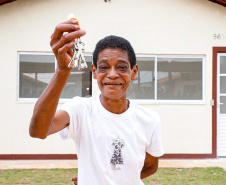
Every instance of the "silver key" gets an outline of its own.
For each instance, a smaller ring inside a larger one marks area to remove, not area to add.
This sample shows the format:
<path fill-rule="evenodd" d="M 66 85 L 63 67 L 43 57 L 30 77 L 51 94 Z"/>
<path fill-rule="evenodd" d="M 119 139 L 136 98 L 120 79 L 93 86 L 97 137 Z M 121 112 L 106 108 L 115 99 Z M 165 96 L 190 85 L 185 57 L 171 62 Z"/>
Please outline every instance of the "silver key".
<path fill-rule="evenodd" d="M 75 43 L 73 47 L 72 48 L 72 52 L 73 50 L 74 54 L 69 64 L 68 65 L 69 69 L 70 68 L 78 67 L 79 70 L 85 68 L 87 68 L 87 64 L 83 55 L 83 52 L 85 48 L 85 44 L 81 41 L 81 38 L 77 39 L 75 39 Z M 76 19 L 74 14 L 69 14 L 67 18 L 69 20 L 78 20 Z"/>
<path fill-rule="evenodd" d="M 84 55 L 83 54 L 84 48 L 85 50 L 85 44 L 80 40 L 82 39 L 78 39 L 77 45 L 78 49 L 78 56 L 77 54 L 78 58 L 78 68 L 81 69 L 87 68 L 87 66 Z"/>
<path fill-rule="evenodd" d="M 77 43 L 78 38 L 77 40 L 76 38 L 74 46 L 73 45 L 72 50 L 74 53 L 73 57 L 71 59 L 70 63 L 68 64 L 68 68 L 73 68 L 78 66 L 78 59 L 76 58 L 78 50 L 77 49 L 77 45 L 76 47 Z"/>
<path fill-rule="evenodd" d="M 85 60 L 85 58 L 83 54 L 84 48 L 85 50 L 85 44 L 81 41 L 80 37 L 78 40 L 77 38 L 73 47 L 72 48 L 72 52 L 73 50 L 74 54 L 68 66 L 70 69 L 70 67 L 75 68 L 73 67 L 78 67 L 78 70 L 82 69 L 87 68 L 87 64 Z"/>

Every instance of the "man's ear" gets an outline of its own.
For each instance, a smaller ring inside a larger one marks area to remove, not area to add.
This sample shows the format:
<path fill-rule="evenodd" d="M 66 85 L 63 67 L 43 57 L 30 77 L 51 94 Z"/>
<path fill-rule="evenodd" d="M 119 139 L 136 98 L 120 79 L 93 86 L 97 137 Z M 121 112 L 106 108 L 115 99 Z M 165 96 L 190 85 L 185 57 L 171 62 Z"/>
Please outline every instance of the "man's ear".
<path fill-rule="evenodd" d="M 97 79 L 97 69 L 96 68 L 92 63 L 91 67 L 93 75 L 93 78 L 96 79 Z"/>
<path fill-rule="evenodd" d="M 133 66 L 132 71 L 131 79 L 134 80 L 136 79 L 138 71 L 138 67 L 137 64 Z"/>

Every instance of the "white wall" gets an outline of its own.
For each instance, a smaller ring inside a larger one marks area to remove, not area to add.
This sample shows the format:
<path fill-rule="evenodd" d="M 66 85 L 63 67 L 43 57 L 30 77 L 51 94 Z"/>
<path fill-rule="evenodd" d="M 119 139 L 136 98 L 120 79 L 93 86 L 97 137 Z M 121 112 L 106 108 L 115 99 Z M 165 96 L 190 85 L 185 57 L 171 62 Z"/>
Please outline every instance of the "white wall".
<path fill-rule="evenodd" d="M 64 142 L 60 140 L 58 134 L 51 136 L 46 140 L 42 140 L 30 138 L 28 131 L 30 119 L 33 111 L 34 103 L 17 102 L 18 86 L 18 63 L 17 52 L 22 51 L 52 52 L 49 43 L 51 34 L 58 23 L 65 21 L 68 13 L 75 13 L 80 22 L 81 27 L 87 31 L 86 36 L 82 38 L 86 45 L 86 52 L 92 52 L 98 40 L 110 34 L 118 35 L 124 37 L 130 41 L 134 48 L 137 54 L 186 54 L 184 55 L 194 54 L 205 55 L 205 59 L 206 63 L 205 68 L 205 104 L 195 105 L 178 105 L 174 104 L 166 105 L 142 105 L 155 110 L 160 114 L 162 121 L 162 131 L 163 143 L 166 153 L 211 153 L 212 141 L 212 108 L 209 103 L 212 98 L 212 46 L 225 46 L 225 39 L 217 40 L 213 40 L 213 34 L 223 34 L 226 38 L 226 8 L 206 0 L 164 0 L 160 1 L 152 0 L 126 0 L 122 1 L 118 0 L 112 0 L 108 3 L 103 0 L 42 0 L 36 1 L 24 0 L 20 0 L 0 6 L 0 53 L 1 95 L 0 99 L 1 103 L 0 140 L 0 154 L 37 154 L 74 153 L 75 149 L 73 141 Z M 94 94 L 98 94 L 97 84 L 94 88 Z"/>

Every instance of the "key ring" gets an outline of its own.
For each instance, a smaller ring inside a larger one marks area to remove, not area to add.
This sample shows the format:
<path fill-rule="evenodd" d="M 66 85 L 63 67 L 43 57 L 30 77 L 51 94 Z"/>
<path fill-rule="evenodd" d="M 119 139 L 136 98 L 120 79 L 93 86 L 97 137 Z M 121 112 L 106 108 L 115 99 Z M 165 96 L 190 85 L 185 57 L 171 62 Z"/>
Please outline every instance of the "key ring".
<path fill-rule="evenodd" d="M 83 69 L 88 67 L 84 57 L 83 52 L 85 49 L 85 42 L 84 44 L 81 40 L 81 38 L 77 38 L 79 39 L 75 39 L 75 43 L 73 47 L 72 46 L 72 50 L 74 53 L 73 57 L 71 59 L 70 63 L 68 64 L 68 68 L 73 68 L 78 67 L 78 70 Z M 77 20 L 74 15 L 75 14 L 69 14 L 68 16 L 68 20 Z"/>

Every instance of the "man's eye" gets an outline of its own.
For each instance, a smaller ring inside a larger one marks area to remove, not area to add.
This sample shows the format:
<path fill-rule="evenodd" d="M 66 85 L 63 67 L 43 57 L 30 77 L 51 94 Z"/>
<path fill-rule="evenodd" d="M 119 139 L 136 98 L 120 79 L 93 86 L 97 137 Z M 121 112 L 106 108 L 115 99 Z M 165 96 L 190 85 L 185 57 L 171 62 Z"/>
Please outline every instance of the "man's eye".
<path fill-rule="evenodd" d="M 107 68 L 107 66 L 99 66 L 99 68 L 98 66 L 99 70 L 106 70 Z"/>
<path fill-rule="evenodd" d="M 128 67 L 126 66 L 119 66 L 118 69 L 124 71 L 128 69 Z"/>

